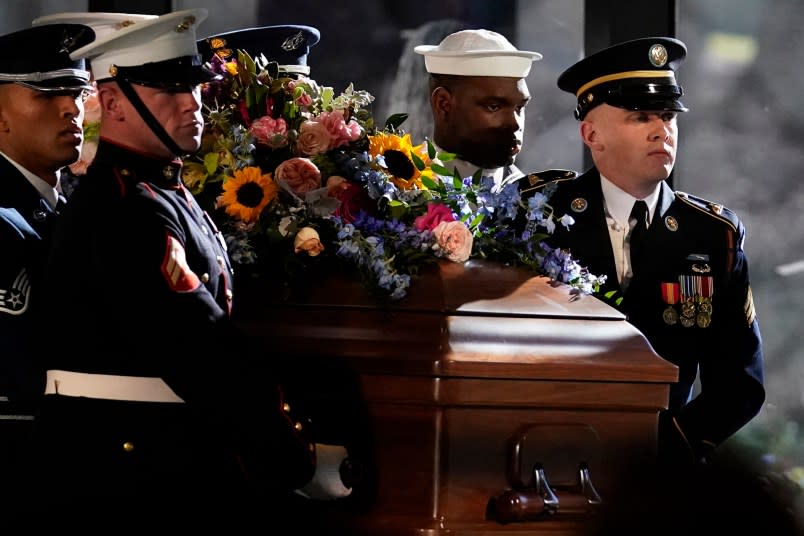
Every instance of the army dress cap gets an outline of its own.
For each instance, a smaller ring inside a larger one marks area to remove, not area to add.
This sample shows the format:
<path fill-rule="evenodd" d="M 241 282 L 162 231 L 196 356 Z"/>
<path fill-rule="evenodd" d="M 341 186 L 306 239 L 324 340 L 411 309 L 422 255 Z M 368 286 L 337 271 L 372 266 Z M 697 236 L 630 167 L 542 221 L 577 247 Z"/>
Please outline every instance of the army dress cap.
<path fill-rule="evenodd" d="M 72 57 L 84 57 L 89 60 L 92 73 L 97 81 L 121 80 L 151 87 L 168 87 L 194 85 L 216 79 L 220 77 L 203 66 L 196 45 L 196 33 L 198 25 L 208 17 L 208 10 L 201 8 L 195 8 L 170 13 L 153 18 L 140 19 L 133 24 L 124 25 L 97 39 L 92 43 L 73 52 Z M 97 20 L 96 13 L 86 13 L 88 21 Z M 108 29 L 108 20 L 100 20 L 98 24 Z"/>
<path fill-rule="evenodd" d="M 121 29 L 125 28 L 142 21 L 156 19 L 159 15 L 101 12 L 62 12 L 39 17 L 33 20 L 32 25 L 35 26 L 46 24 L 62 23 L 83 24 L 91 27 L 95 33 L 95 39 L 99 40 Z"/>
<path fill-rule="evenodd" d="M 589 110 L 602 103 L 629 110 L 664 111 L 688 112 L 680 100 L 684 90 L 676 81 L 675 72 L 686 56 L 686 46 L 680 40 L 664 37 L 647 37 L 633 40 L 614 45 L 584 58 L 564 71 L 559 77 L 557 83 L 559 88 L 575 95 L 578 101 L 575 113 L 576 119 L 583 119 Z"/>
<path fill-rule="evenodd" d="M 542 55 L 537 52 L 518 50 L 501 34 L 485 29 L 469 29 L 453 33 L 444 38 L 439 45 L 419 45 L 414 48 L 415 52 L 424 56 L 426 69 L 429 73 L 466 76 L 483 76 L 525 78 L 530 71 L 533 62 L 541 59 Z"/>
<path fill-rule="evenodd" d="M 95 37 L 93 30 L 88 26 L 77 24 L 50 24 L 26 29 L 0 36 L 0 83 L 15 83 L 44 92 L 75 91 L 90 89 L 90 72 L 86 69 L 84 59 L 71 59 L 71 52 L 92 42 Z"/>
<path fill-rule="evenodd" d="M 237 30 L 210 36 L 199 41 L 198 47 L 204 61 L 210 61 L 214 55 L 219 55 L 225 59 L 236 54 L 236 50 L 243 50 L 253 57 L 263 54 L 267 60 L 277 63 L 280 72 L 309 75 L 311 70 L 307 63 L 307 58 L 311 48 L 320 41 L 320 31 L 314 27 L 302 25 L 275 25 Z"/>

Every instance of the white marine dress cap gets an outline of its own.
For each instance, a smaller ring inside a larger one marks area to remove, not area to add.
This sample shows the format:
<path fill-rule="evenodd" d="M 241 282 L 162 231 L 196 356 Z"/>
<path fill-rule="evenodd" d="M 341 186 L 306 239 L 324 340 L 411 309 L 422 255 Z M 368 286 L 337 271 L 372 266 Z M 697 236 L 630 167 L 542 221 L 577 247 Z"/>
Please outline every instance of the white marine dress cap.
<path fill-rule="evenodd" d="M 173 82 L 172 77 L 181 78 L 188 67 L 200 67 L 200 58 L 196 44 L 196 32 L 199 24 L 207 18 L 209 12 L 203 8 L 195 8 L 168 13 L 154 17 L 123 17 L 124 25 L 117 25 L 119 18 L 110 26 L 108 17 L 97 17 L 97 13 L 84 13 L 86 24 L 94 20 L 100 25 L 112 29 L 90 44 L 72 52 L 71 57 L 84 57 L 90 60 L 93 74 L 98 81 L 117 77 L 118 70 L 132 71 L 139 67 L 150 70 L 150 77 L 164 76 L 166 84 Z M 169 62 L 187 58 L 186 62 L 174 66 Z M 170 71 L 175 67 L 177 71 Z"/>
<path fill-rule="evenodd" d="M 33 20 L 32 26 L 48 24 L 61 23 L 83 24 L 91 27 L 95 33 L 96 40 L 105 38 L 109 35 L 140 22 L 157 19 L 159 15 L 103 12 L 62 12 L 39 17 Z"/>

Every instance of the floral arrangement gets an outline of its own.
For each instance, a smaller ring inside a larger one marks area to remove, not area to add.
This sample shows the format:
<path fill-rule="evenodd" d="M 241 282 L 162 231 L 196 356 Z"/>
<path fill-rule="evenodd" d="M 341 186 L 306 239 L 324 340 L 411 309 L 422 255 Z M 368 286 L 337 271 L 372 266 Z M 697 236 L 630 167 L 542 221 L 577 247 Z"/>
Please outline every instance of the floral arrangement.
<path fill-rule="evenodd" d="M 233 263 L 258 274 L 279 279 L 291 290 L 298 277 L 309 282 L 311 273 L 334 271 L 359 272 L 367 289 L 378 298 L 401 300 L 421 268 L 442 258 L 461 263 L 471 258 L 483 258 L 526 267 L 588 294 L 597 290 L 603 281 L 580 266 L 567 252 L 549 249 L 542 241 L 546 234 L 516 231 L 515 219 L 551 233 L 557 223 L 571 225 L 572 217 L 555 218 L 548 203 L 549 190 L 523 200 L 515 183 L 496 191 L 491 177 L 461 177 L 447 167 L 454 154 L 436 152 L 429 139 L 416 145 L 400 127 L 407 116 L 396 113 L 379 128 L 368 108 L 375 97 L 350 85 L 339 94 L 309 78 L 284 75 L 262 55 L 254 59 L 242 50 L 229 56 L 215 55 L 208 66 L 223 77 L 204 86 L 202 93 L 206 126 L 200 151 L 185 160 L 182 180 L 214 218 L 226 240 Z"/>

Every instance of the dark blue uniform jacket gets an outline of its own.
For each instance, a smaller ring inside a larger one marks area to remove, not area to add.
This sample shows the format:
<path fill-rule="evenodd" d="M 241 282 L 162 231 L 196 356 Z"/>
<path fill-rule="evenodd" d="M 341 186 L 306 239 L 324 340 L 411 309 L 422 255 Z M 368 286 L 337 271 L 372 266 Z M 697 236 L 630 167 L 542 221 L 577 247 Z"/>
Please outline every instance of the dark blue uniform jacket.
<path fill-rule="evenodd" d="M 593 168 L 576 179 L 560 183 L 548 202 L 554 207 L 556 216 L 571 215 L 576 222 L 567 229 L 559 225 L 548 241 L 551 245 L 569 249 L 574 259 L 597 275 L 607 275 L 607 282 L 598 296 L 625 313 L 629 321 L 643 333 L 658 354 L 679 367 L 679 381 L 671 387 L 668 413 L 661 415 L 659 452 L 673 452 L 672 456 L 698 460 L 744 425 L 760 411 L 765 396 L 761 337 L 750 288 L 748 266 L 743 246 L 745 230 L 738 218 L 725 207 L 671 189 L 666 183 L 662 184 L 660 200 L 643 244 L 634 277 L 624 293 L 619 286 L 606 219 L 599 173 Z M 684 280 L 695 289 L 687 294 L 711 295 L 711 314 L 698 323 L 697 312 L 701 312 L 700 299 L 692 322 L 681 323 L 681 305 L 667 288 Z M 700 373 L 701 393 L 690 400 L 696 373 Z M 702 277 L 708 279 L 702 291 L 699 285 Z M 678 318 L 673 322 L 674 315 L 667 308 L 675 309 Z"/>
<path fill-rule="evenodd" d="M 47 276 L 48 312 L 60 320 L 55 335 L 60 350 L 51 353 L 47 368 L 77 372 L 162 378 L 186 404 L 111 401 L 49 395 L 42 412 L 37 436 L 45 446 L 60 432 L 77 439 L 73 454 L 89 464 L 80 470 L 97 478 L 94 490 L 107 485 L 116 491 L 145 482 L 157 483 L 169 473 L 201 481 L 200 495 L 211 491 L 224 495 L 227 478 L 262 482 L 264 486 L 292 490 L 309 482 L 315 467 L 315 455 L 303 421 L 295 413 L 272 374 L 269 351 L 252 346 L 230 321 L 233 271 L 219 232 L 180 180 L 180 162 L 156 160 L 102 140 L 86 176 L 81 178 L 55 235 Z M 66 456 L 64 444 L 53 447 L 52 457 Z M 55 463 L 55 471 L 64 470 L 66 459 Z"/>
<path fill-rule="evenodd" d="M 44 380 L 36 369 L 35 355 L 40 347 L 38 335 L 47 332 L 47 327 L 37 323 L 35 319 L 42 295 L 42 275 L 51 233 L 56 214 L 25 177 L 5 158 L 0 157 L 0 247 L 3 251 L 0 263 L 0 349 L 0 396 L 6 396 L 23 411 L 31 411 L 30 403 L 43 392 Z"/>

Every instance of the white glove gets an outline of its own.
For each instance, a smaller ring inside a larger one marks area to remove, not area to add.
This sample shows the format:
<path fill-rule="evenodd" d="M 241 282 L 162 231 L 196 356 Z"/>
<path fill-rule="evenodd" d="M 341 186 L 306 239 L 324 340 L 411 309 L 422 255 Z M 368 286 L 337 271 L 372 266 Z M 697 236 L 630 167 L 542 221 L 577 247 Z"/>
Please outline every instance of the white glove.
<path fill-rule="evenodd" d="M 332 500 L 346 497 L 351 494 L 352 488 L 345 487 L 340 475 L 340 467 L 343 461 L 348 456 L 348 452 L 343 446 L 320 444 L 316 444 L 316 469 L 312 479 L 302 488 L 295 490 L 296 493 L 309 499 L 324 500 Z"/>

